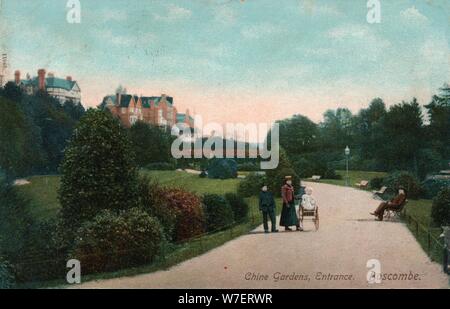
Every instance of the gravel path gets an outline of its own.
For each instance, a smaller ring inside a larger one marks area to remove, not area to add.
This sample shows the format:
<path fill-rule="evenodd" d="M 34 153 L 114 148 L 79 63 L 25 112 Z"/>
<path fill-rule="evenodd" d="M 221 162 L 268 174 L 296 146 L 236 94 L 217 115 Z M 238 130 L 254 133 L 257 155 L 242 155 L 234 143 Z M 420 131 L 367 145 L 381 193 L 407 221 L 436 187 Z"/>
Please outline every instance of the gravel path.
<path fill-rule="evenodd" d="M 305 222 L 305 232 L 281 232 L 277 234 L 264 234 L 261 227 L 203 255 L 184 262 L 168 270 L 136 276 L 90 282 L 77 286 L 83 288 L 449 288 L 449 277 L 443 273 L 439 264 L 431 262 L 413 236 L 403 224 L 398 222 L 377 222 L 368 214 L 380 203 L 371 197 L 370 193 L 355 189 L 316 183 L 310 183 L 320 207 L 320 230 L 315 233 L 312 222 Z M 393 275 L 406 274 L 416 275 L 416 280 L 384 280 L 378 284 L 368 284 L 366 277 L 369 270 L 366 265 L 369 259 L 378 259 L 381 264 L 381 273 Z"/>

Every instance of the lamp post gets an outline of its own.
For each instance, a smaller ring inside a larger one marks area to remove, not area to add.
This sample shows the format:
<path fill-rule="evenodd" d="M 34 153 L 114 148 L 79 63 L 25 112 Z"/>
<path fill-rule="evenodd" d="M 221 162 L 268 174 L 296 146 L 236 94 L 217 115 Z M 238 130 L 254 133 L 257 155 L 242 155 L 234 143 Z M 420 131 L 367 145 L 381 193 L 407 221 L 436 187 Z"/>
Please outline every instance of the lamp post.
<path fill-rule="evenodd" d="M 349 186 L 349 160 L 350 150 L 349 146 L 346 146 L 345 150 L 346 160 L 346 186 Z"/>

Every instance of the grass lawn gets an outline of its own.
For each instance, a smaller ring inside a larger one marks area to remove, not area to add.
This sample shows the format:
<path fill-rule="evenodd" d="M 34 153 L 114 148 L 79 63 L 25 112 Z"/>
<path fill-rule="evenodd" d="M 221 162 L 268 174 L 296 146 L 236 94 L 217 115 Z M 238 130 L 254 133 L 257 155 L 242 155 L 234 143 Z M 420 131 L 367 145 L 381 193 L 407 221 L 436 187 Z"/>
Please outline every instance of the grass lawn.
<path fill-rule="evenodd" d="M 224 180 L 201 178 L 197 175 L 185 172 L 169 171 L 154 171 L 142 170 L 141 173 L 149 176 L 156 180 L 159 184 L 165 186 L 178 187 L 200 195 L 207 193 L 216 194 L 224 194 L 230 192 L 236 192 L 240 179 L 228 179 Z"/>
<path fill-rule="evenodd" d="M 32 183 L 17 187 L 18 191 L 22 194 L 23 197 L 30 201 L 30 212 L 33 217 L 39 220 L 42 220 L 54 217 L 60 208 L 60 205 L 58 200 L 57 191 L 60 185 L 60 176 L 34 176 L 27 179 Z"/>
<path fill-rule="evenodd" d="M 378 172 L 358 171 L 354 171 L 350 170 L 349 173 L 349 185 L 353 187 L 358 187 L 354 184 L 361 182 L 359 181 L 365 180 L 369 181 L 374 178 L 379 177 L 384 177 L 388 174 L 384 172 Z M 346 185 L 346 171 L 339 170 L 335 172 L 343 178 L 341 179 L 323 179 L 318 182 L 323 183 L 344 186 Z"/>
<path fill-rule="evenodd" d="M 440 234 L 442 233 L 441 228 L 433 226 L 433 222 L 431 216 L 432 200 L 409 200 L 404 213 L 403 220 L 415 237 L 423 249 L 430 257 L 434 261 L 442 263 L 443 259 L 443 240 L 439 238 Z M 430 237 L 427 232 L 428 230 L 430 234 Z"/>

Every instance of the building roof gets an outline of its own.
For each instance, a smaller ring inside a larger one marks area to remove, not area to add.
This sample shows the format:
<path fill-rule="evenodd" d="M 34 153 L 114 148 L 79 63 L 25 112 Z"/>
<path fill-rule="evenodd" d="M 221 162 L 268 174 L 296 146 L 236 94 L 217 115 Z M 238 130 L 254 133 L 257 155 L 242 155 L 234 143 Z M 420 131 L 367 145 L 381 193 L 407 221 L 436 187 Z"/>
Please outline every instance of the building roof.
<path fill-rule="evenodd" d="M 63 89 L 68 91 L 72 90 L 76 83 L 76 81 L 70 81 L 66 79 L 59 78 L 53 77 L 47 77 L 46 80 L 46 88 L 58 88 Z M 34 78 L 30 79 L 21 80 L 21 83 L 26 86 L 34 86 L 38 87 L 39 82 L 37 77 L 32 77 Z"/>
<path fill-rule="evenodd" d="M 120 107 L 129 107 L 130 102 L 133 97 L 132 95 L 124 94 L 122 94 L 120 98 Z"/>
<path fill-rule="evenodd" d="M 50 78 L 46 78 L 46 87 L 49 88 L 57 88 L 64 89 L 68 91 L 72 90 L 76 83 L 75 81 L 72 81 L 65 79 L 53 77 L 48 77 Z"/>

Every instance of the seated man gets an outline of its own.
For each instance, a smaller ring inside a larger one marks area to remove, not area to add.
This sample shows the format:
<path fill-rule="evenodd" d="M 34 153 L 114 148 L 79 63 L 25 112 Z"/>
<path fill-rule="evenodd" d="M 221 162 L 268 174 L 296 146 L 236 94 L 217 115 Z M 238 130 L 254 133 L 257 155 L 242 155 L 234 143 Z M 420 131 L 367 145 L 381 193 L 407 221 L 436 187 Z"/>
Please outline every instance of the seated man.
<path fill-rule="evenodd" d="M 399 186 L 398 195 L 391 200 L 387 202 L 382 202 L 375 211 L 375 212 L 369 214 L 376 216 L 379 221 L 382 221 L 384 216 L 384 212 L 388 209 L 397 209 L 405 202 L 406 198 L 406 193 L 404 188 Z"/>

